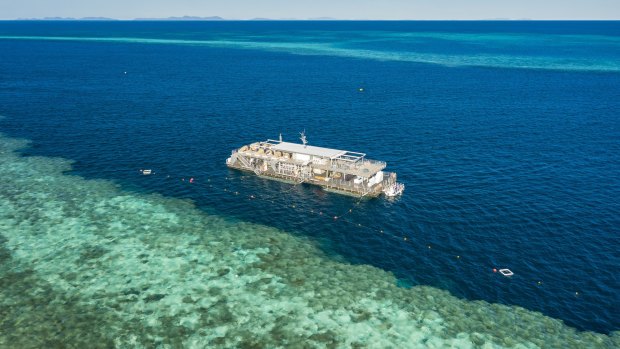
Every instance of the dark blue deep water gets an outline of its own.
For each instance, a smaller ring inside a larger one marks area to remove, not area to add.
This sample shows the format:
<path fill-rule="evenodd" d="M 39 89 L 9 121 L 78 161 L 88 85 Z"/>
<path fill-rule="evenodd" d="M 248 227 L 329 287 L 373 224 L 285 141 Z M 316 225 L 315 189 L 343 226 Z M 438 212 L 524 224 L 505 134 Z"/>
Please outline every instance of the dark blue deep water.
<path fill-rule="evenodd" d="M 620 117 L 620 24 L 616 22 L 67 22 L 1 22 L 0 27 L 0 116 L 0 132 L 34 141 L 27 155 L 58 156 L 74 160 L 74 175 L 115 180 L 125 189 L 191 199 L 205 211 L 270 226 L 317 240 L 327 253 L 354 263 L 370 264 L 396 274 L 403 287 L 426 285 L 444 289 L 461 298 L 521 306 L 564 321 L 575 328 L 605 333 L 620 329 Z M 366 152 L 369 158 L 386 161 L 407 188 L 402 198 L 362 200 L 331 194 L 311 186 L 293 186 L 226 169 L 225 160 L 233 148 L 283 134 L 284 140 L 295 141 L 304 128 L 312 145 Z M 511 278 L 502 277 L 491 269 L 507 267 L 516 274 Z M 140 168 L 152 168 L 157 174 L 148 177 L 137 174 Z"/>

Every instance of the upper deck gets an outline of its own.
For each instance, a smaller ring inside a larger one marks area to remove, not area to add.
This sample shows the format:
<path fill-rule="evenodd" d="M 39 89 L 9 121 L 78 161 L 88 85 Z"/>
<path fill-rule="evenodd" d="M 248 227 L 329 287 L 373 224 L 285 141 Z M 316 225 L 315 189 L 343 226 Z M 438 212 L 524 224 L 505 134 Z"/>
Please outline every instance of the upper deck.
<path fill-rule="evenodd" d="M 300 144 L 287 142 L 282 142 L 277 141 L 279 143 L 272 146 L 271 149 L 276 150 L 293 153 L 308 155 L 332 159 L 340 156 L 348 152 L 346 151 L 340 150 L 321 147 L 312 146 Z"/>
<path fill-rule="evenodd" d="M 236 150 L 242 154 L 253 157 L 301 165 L 309 165 L 313 168 L 332 171 L 336 171 L 361 177 L 368 178 L 372 176 L 386 167 L 386 163 L 381 161 L 366 159 L 366 154 L 357 152 L 328 148 L 312 146 L 294 143 L 278 141 L 269 139 L 267 141 L 254 143 Z"/>

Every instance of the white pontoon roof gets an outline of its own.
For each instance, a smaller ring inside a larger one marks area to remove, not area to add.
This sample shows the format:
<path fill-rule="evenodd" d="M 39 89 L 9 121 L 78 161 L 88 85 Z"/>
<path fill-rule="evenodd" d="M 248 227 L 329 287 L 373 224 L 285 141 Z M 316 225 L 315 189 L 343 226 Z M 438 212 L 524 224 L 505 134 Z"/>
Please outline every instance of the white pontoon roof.
<path fill-rule="evenodd" d="M 301 144 L 285 142 L 281 142 L 270 149 L 288 152 L 324 157 L 334 158 L 338 157 L 347 153 L 347 151 L 340 150 L 320 147 L 312 146 L 305 146 Z"/>

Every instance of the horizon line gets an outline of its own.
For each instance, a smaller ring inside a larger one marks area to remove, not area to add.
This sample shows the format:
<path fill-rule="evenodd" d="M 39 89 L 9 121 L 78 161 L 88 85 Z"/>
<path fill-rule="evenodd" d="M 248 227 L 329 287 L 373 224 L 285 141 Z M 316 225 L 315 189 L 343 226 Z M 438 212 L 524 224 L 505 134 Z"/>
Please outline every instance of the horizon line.
<path fill-rule="evenodd" d="M 194 22 L 209 22 L 242 21 L 305 21 L 309 22 L 314 21 L 320 22 L 339 21 L 368 21 L 385 22 L 408 21 L 507 21 L 505 22 L 514 21 L 530 21 L 534 22 L 539 21 L 594 21 L 609 22 L 620 21 L 620 19 L 545 19 L 519 18 L 490 18 L 468 19 L 350 19 L 323 17 L 313 18 L 260 18 L 238 19 L 223 18 L 218 16 L 209 16 L 205 17 L 197 16 L 175 16 L 156 18 L 128 18 L 124 19 L 120 18 L 90 16 L 84 17 L 57 17 L 30 18 L 0 18 L 0 21 L 83 21 L 93 22 L 120 21 L 126 22 L 133 21 L 141 21 Z"/>

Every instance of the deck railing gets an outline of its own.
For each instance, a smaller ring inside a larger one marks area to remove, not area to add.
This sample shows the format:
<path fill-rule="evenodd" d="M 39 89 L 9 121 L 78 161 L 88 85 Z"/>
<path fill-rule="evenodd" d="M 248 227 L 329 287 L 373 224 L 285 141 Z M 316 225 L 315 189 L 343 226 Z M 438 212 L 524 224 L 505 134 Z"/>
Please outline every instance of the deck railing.
<path fill-rule="evenodd" d="M 373 169 L 377 170 L 372 172 L 375 172 L 381 170 L 387 166 L 385 162 L 373 160 L 365 159 L 355 163 L 342 162 L 336 161 L 332 162 L 332 166 L 330 166 L 332 170 L 352 172 L 353 171 L 358 171 L 366 168 Z M 373 173 L 369 174 L 372 175 Z"/>
<path fill-rule="evenodd" d="M 315 162 L 310 165 L 312 168 L 336 172 L 341 172 L 347 174 L 369 178 L 377 172 L 384 169 L 387 165 L 385 162 L 363 158 L 356 162 L 352 162 L 335 159 L 330 160 L 323 164 Z M 302 161 L 292 158 L 277 157 L 271 154 L 260 153 L 256 151 L 251 151 L 247 150 L 243 151 L 234 151 L 239 159 L 245 156 L 253 158 L 261 159 L 270 163 L 275 161 L 277 162 L 293 164 L 300 166 L 304 166 L 310 163 L 307 161 Z M 248 159 L 240 160 L 246 168 L 252 169 L 252 166 L 243 161 Z M 277 172 L 275 168 L 273 172 Z"/>

